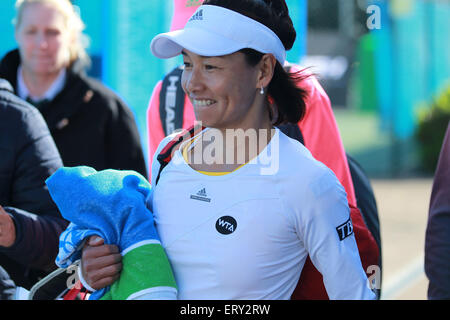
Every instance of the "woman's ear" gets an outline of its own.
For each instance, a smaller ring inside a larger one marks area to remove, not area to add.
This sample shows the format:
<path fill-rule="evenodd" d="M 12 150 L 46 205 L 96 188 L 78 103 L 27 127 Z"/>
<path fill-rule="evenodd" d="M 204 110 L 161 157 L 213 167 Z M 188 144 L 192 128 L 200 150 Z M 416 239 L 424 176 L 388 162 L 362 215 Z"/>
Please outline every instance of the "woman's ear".
<path fill-rule="evenodd" d="M 259 63 L 259 73 L 257 87 L 259 90 L 261 87 L 265 88 L 268 86 L 272 79 L 274 74 L 275 66 L 277 61 L 275 57 L 271 54 L 265 54 Z"/>

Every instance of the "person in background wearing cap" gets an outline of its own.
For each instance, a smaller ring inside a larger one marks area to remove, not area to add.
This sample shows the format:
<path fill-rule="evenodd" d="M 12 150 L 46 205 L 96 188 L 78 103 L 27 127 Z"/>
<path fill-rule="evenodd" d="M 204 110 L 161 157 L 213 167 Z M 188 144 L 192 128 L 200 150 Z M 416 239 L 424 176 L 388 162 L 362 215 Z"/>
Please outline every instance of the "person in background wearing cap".
<path fill-rule="evenodd" d="M 353 231 L 345 190 L 330 169 L 314 159 L 304 146 L 284 134 L 273 126 L 284 123 L 297 123 L 305 114 L 305 91 L 295 86 L 295 80 L 304 77 L 301 73 L 289 74 L 283 68 L 287 50 L 292 48 L 296 35 L 284 0 L 270 1 L 270 6 L 262 1 L 205 0 L 182 30 L 158 35 L 152 41 L 151 48 L 154 55 L 160 58 L 169 58 L 182 54 L 184 59 L 183 88 L 193 104 L 197 120 L 203 125 L 199 133 L 181 143 L 164 170 L 160 171 L 160 163 L 154 159 L 152 167 L 152 180 L 153 192 L 147 203 L 154 214 L 157 228 L 173 268 L 179 291 L 178 299 L 290 299 L 308 254 L 323 276 L 325 286 L 330 299 L 375 299 L 375 294 L 370 289 L 360 259 Z M 100 247 L 88 246 L 82 251 L 82 276 L 92 288 L 98 289 L 117 273 L 117 268 L 112 267 L 117 261 Z M 223 139 L 224 144 L 216 144 L 214 151 L 228 161 L 209 161 L 204 151 L 231 132 L 257 132 L 256 141 L 239 141 Z M 156 152 L 161 152 L 174 137 L 170 136 L 162 141 Z"/>
<path fill-rule="evenodd" d="M 331 106 L 329 98 L 313 74 L 296 84 L 307 92 L 305 100 L 306 110 L 304 118 L 296 124 L 290 124 L 279 126 L 289 136 L 298 136 L 299 129 L 303 138 L 303 142 L 315 158 L 323 163 L 332 170 L 346 191 L 349 204 L 352 208 L 351 213 L 355 234 L 364 268 L 378 263 L 379 255 L 378 245 L 369 231 L 359 210 L 355 210 L 357 203 L 353 184 L 346 155 L 339 131 Z M 182 67 L 177 67 L 166 75 L 164 81 L 159 81 L 153 90 L 147 111 L 147 130 L 149 145 L 149 169 L 158 146 L 165 136 L 169 135 L 177 129 L 187 129 L 193 125 L 195 121 L 194 109 L 188 96 L 184 95 L 181 88 L 181 79 Z M 320 274 L 313 266 L 310 259 L 307 259 L 299 284 L 291 298 L 296 299 L 326 299 L 327 295 Z M 170 31 L 181 30 L 203 1 L 179 0 L 174 0 L 174 13 Z M 285 66 L 292 72 L 301 71 L 302 67 L 286 62 Z M 172 105 L 167 105 L 168 101 L 172 101 Z M 168 109 L 172 109 L 170 113 Z"/>
<path fill-rule="evenodd" d="M 37 107 L 45 119 L 65 166 L 87 165 L 97 170 L 110 169 L 123 169 L 134 170 L 146 176 L 147 170 L 137 127 L 132 112 L 118 96 L 98 81 L 87 76 L 84 70 L 89 61 L 82 32 L 84 28 L 82 20 L 69 0 L 16 0 L 17 15 L 15 22 L 15 35 L 19 48 L 6 54 L 0 63 L 0 76 L 6 79 L 12 84 L 17 95 Z"/>

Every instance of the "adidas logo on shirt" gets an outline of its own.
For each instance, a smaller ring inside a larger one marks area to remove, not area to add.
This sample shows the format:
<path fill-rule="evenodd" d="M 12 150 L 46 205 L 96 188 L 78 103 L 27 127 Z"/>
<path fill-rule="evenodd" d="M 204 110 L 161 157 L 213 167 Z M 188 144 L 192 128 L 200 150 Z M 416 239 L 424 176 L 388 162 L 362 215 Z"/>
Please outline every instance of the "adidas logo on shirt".
<path fill-rule="evenodd" d="M 203 20 L 203 9 L 197 12 L 190 18 L 189 22 L 197 20 Z"/>
<path fill-rule="evenodd" d="M 206 189 L 204 188 L 202 189 L 195 194 L 197 195 L 192 195 L 191 194 L 190 199 L 202 201 L 207 202 L 211 202 L 211 199 L 207 197 Z"/>

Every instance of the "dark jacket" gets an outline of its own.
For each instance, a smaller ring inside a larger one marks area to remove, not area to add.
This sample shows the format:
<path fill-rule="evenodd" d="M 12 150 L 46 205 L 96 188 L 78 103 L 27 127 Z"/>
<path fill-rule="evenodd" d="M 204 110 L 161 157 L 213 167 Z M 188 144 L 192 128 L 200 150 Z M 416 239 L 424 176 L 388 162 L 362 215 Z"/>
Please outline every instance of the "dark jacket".
<path fill-rule="evenodd" d="M 59 151 L 65 166 L 75 166 L 84 165 L 92 167 L 98 170 L 110 169 L 134 170 L 146 177 L 147 171 L 139 134 L 133 113 L 117 95 L 99 82 L 85 75 L 79 65 L 76 63 L 68 69 L 66 83 L 62 91 L 47 105 L 39 109 L 45 119 Z M 20 56 L 18 50 L 14 50 L 6 55 L 0 63 L 0 76 L 8 80 L 17 91 L 17 70 L 20 63 Z"/>
<path fill-rule="evenodd" d="M 61 216 L 50 196 L 44 181 L 63 164 L 45 122 L 37 109 L 18 98 L 12 92 L 12 88 L 5 80 L 0 80 L 0 203 L 13 219 L 16 230 L 16 240 L 12 247 L 8 248 L 0 247 L 0 264 L 8 273 L 17 285 L 28 288 L 41 276 L 56 268 L 54 261 L 58 252 L 59 235 L 68 224 Z"/>
<path fill-rule="evenodd" d="M 428 298 L 434 300 L 450 299 L 450 122 L 447 129 L 436 170 L 431 195 L 428 222 L 426 231 L 425 248 L 425 271 L 429 281 L 428 294 Z"/>

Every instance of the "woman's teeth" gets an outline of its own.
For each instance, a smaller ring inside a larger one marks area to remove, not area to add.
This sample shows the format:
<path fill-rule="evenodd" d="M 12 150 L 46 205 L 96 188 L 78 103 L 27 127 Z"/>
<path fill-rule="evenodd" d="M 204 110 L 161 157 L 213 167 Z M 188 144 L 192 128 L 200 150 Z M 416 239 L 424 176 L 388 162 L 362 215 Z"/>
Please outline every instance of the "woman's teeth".
<path fill-rule="evenodd" d="M 204 107 L 209 106 L 215 103 L 215 101 L 213 100 L 194 100 L 194 105 L 197 106 Z"/>

